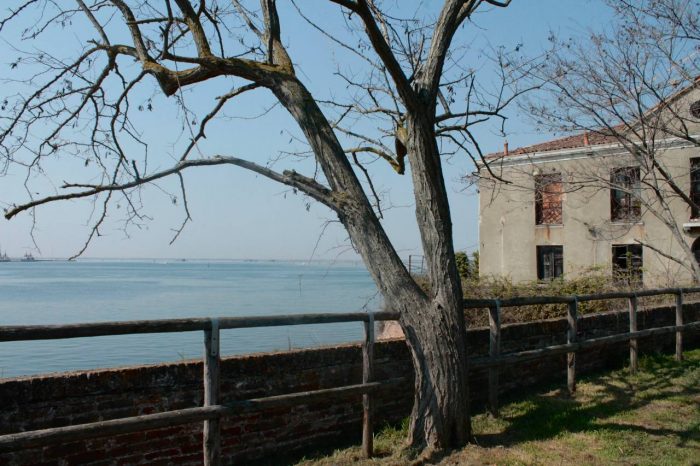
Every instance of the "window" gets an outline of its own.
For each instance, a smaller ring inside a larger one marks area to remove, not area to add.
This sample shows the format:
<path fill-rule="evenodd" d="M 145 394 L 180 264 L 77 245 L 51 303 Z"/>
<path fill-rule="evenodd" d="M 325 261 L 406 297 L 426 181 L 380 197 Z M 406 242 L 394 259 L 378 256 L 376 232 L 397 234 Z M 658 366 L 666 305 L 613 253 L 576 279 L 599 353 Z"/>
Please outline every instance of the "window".
<path fill-rule="evenodd" d="M 617 281 L 629 284 L 631 286 L 641 286 L 643 282 L 643 265 L 642 246 L 637 244 L 632 244 L 628 245 L 612 245 L 613 276 Z"/>
<path fill-rule="evenodd" d="M 693 243 L 691 248 L 695 258 L 696 262 L 700 263 L 700 238 L 697 238 Z"/>
<path fill-rule="evenodd" d="M 690 193 L 690 197 L 694 204 L 700 205 L 700 158 L 691 158 L 690 161 L 690 174 L 691 180 Z M 691 209 L 691 218 L 695 219 L 700 217 L 700 213 L 697 208 L 693 207 Z"/>
<path fill-rule="evenodd" d="M 537 246 L 537 272 L 538 280 L 549 280 L 563 276 L 563 246 Z"/>
<path fill-rule="evenodd" d="M 558 172 L 553 174 L 539 175 L 535 177 L 535 205 L 536 225 L 547 224 L 562 224 L 562 177 Z"/>
<path fill-rule="evenodd" d="M 611 219 L 614 221 L 637 221 L 641 216 L 641 206 L 640 197 L 641 193 L 640 178 L 640 171 L 638 167 L 624 167 L 612 171 L 611 176 Z"/>

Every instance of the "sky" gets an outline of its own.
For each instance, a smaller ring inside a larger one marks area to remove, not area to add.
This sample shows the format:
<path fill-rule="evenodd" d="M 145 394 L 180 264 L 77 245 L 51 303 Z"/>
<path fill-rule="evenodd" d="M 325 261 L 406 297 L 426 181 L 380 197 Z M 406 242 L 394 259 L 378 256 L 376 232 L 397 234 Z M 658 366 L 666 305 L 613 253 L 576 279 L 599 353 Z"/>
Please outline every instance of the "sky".
<path fill-rule="evenodd" d="M 142 192 L 144 221 L 123 231 L 123 204 L 112 210 L 100 236 L 93 239 L 83 256 L 89 258 L 161 258 L 319 260 L 358 260 L 342 227 L 328 209 L 269 180 L 235 167 L 194 168 L 184 174 L 192 220 L 173 244 L 169 244 L 183 217 L 182 200 L 167 193 L 177 193 L 177 180 L 169 180 Z M 483 60 L 486 48 L 502 46 L 510 50 L 522 43 L 523 52 L 535 55 L 546 48 L 548 35 L 579 36 L 608 22 L 608 12 L 599 0 L 514 0 L 509 8 L 489 8 L 458 32 L 454 43 L 472 45 L 463 58 L 464 64 L 480 63 L 479 73 L 487 80 L 493 78 Z M 258 91 L 235 102 L 227 118 L 212 123 L 201 149 L 204 155 L 219 154 L 249 158 L 265 165 L 283 152 L 303 150 L 296 127 L 282 109 L 272 108 L 270 96 Z M 66 258 L 79 251 L 90 233 L 89 222 L 93 207 L 88 201 L 69 201 L 37 207 L 34 218 L 25 213 L 9 221 L 0 219 L 0 250 L 18 258 L 26 252 L 45 258 Z M 333 72 L 338 68 L 350 72 L 359 65 L 301 19 L 287 1 L 279 1 L 283 40 L 287 44 L 298 74 L 317 99 L 346 95 L 348 90 Z M 401 257 L 421 253 L 420 238 L 416 226 L 410 175 L 399 176 L 384 163 L 371 164 L 375 184 L 389 207 L 382 222 Z M 478 248 L 478 193 L 461 180 L 475 168 L 465 155 L 455 155 L 445 160 L 445 174 L 451 205 L 455 250 L 473 251 Z M 139 130 L 152 136 L 148 154 L 151 169 L 164 167 L 176 157 L 178 145 L 186 141 L 177 110 L 161 93 L 141 94 L 152 99 L 154 110 L 136 115 Z M 2 79 L 9 76 L 16 48 L 59 46 L 69 58 L 72 49 L 95 33 L 72 23 L 31 45 L 17 40 L 19 33 L 34 17 L 32 13 L 0 31 L 0 81 L 4 84 L 0 94 L 25 93 L 27 88 Z M 29 180 L 34 194 L 52 195 L 63 180 L 86 180 L 81 163 L 67 154 L 61 154 L 54 160 L 48 161 L 42 175 Z M 29 199 L 23 187 L 25 172 L 10 165 L 8 173 L 0 178 L 0 206 L 5 208 Z M 536 133 L 524 114 L 510 112 L 507 138 L 511 148 L 545 140 L 552 135 Z M 317 1 L 312 9 L 306 0 L 299 3 L 307 14 L 332 29 L 342 27 L 335 10 Z M 187 105 L 197 111 L 223 88 L 214 83 L 211 89 L 190 88 L 181 95 Z M 504 137 L 491 127 L 478 132 L 479 143 L 486 153 L 503 150 Z M 276 170 L 291 168 L 307 175 L 313 171 L 312 161 L 286 157 L 272 164 Z M 426 8 L 436 10 L 441 3 L 437 0 L 425 0 Z M 415 6 L 419 2 L 407 1 L 394 4 Z M 249 118 L 265 112 L 263 119 Z M 141 151 L 140 147 L 130 146 L 128 150 Z"/>

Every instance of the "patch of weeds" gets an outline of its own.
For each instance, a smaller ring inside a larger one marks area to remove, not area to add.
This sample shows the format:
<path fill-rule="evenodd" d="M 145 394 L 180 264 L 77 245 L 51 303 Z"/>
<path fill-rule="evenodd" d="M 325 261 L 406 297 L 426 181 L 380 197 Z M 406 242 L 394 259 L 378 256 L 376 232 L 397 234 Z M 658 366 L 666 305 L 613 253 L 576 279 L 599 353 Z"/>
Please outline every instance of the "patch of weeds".
<path fill-rule="evenodd" d="M 374 457 L 369 459 L 364 458 L 360 446 L 339 449 L 328 455 L 319 457 L 305 457 L 296 464 L 299 466 L 330 466 L 350 464 L 363 466 L 376 465 L 395 466 L 404 465 L 414 460 L 419 452 L 406 447 L 406 440 L 408 433 L 409 419 L 405 418 L 399 425 L 388 424 L 378 429 L 374 437 Z"/>
<path fill-rule="evenodd" d="M 399 426 L 391 425 L 387 425 L 381 428 L 374 438 L 374 448 L 377 456 L 389 456 L 394 454 L 405 445 L 405 442 L 408 434 L 409 418 L 405 418 Z"/>

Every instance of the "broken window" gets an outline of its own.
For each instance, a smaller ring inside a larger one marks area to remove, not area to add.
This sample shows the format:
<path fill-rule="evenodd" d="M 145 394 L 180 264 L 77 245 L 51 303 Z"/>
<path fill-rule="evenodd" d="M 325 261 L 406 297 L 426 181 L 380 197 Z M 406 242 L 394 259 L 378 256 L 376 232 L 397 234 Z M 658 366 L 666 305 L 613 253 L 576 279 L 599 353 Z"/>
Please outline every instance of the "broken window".
<path fill-rule="evenodd" d="M 693 202 L 696 206 L 700 204 L 700 158 L 691 158 L 690 161 L 690 174 L 691 180 L 690 193 L 690 197 Z M 691 209 L 691 218 L 696 219 L 700 217 L 700 212 L 697 207 L 693 206 Z"/>
<path fill-rule="evenodd" d="M 611 220 L 616 221 L 635 221 L 640 219 L 641 215 L 641 196 L 640 171 L 638 167 L 626 167 L 613 170 L 611 174 Z"/>
<path fill-rule="evenodd" d="M 638 244 L 630 244 L 628 245 L 612 245 L 613 276 L 616 280 L 634 287 L 643 285 L 643 263 L 642 246 Z"/>
<path fill-rule="evenodd" d="M 557 173 L 552 174 L 538 175 L 535 179 L 535 205 L 536 225 L 547 224 L 562 224 L 562 189 L 563 187 L 561 174 Z"/>
<path fill-rule="evenodd" d="M 563 246 L 537 246 L 537 272 L 538 280 L 549 280 L 563 276 Z"/>

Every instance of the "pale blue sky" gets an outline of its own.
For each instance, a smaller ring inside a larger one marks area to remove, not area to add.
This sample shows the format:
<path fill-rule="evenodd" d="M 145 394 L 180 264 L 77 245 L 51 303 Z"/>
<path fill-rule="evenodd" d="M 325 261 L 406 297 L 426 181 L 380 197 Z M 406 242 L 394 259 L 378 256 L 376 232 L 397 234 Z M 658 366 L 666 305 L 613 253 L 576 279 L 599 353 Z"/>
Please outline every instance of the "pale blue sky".
<path fill-rule="evenodd" d="M 144 213 L 154 218 L 140 229 L 130 228 L 128 237 L 120 229 L 116 214 L 86 251 L 84 257 L 126 258 L 329 259 L 355 259 L 342 228 L 338 223 L 324 224 L 335 217 L 325 207 L 312 203 L 307 212 L 307 199 L 291 193 L 286 187 L 234 167 L 193 169 L 185 174 L 190 208 L 194 220 L 172 246 L 168 244 L 184 213 L 159 190 L 152 188 L 144 191 Z M 534 54 L 545 48 L 550 30 L 562 36 L 585 35 L 587 28 L 599 28 L 610 16 L 598 0 L 514 0 L 509 8 L 489 10 L 476 18 L 477 27 L 469 24 L 458 33 L 456 43 L 469 41 L 476 45 L 464 59 L 479 62 L 479 49 L 487 38 L 493 46 L 512 48 L 523 42 L 526 53 Z M 218 122 L 210 128 L 203 151 L 241 156 L 264 163 L 282 151 L 300 148 L 289 136 L 299 134 L 288 116 L 276 108 L 263 120 L 231 119 Z M 323 98 L 346 91 L 332 75 L 337 66 L 356 67 L 325 38 L 310 28 L 284 0 L 280 0 L 283 37 L 297 66 L 298 73 L 316 96 Z M 86 223 L 91 206 L 84 202 L 63 202 L 37 208 L 36 239 L 43 257 L 67 257 L 79 250 L 88 234 Z M 410 176 L 397 176 L 389 167 L 376 163 L 372 167 L 376 183 L 394 207 L 386 212 L 384 224 L 400 255 L 420 254 L 420 241 L 415 224 Z M 465 190 L 459 179 L 474 168 L 465 156 L 451 158 L 444 166 L 450 195 L 456 249 L 475 250 L 478 244 L 478 199 L 474 189 Z M 23 214 L 11 221 L 0 220 L 0 247 L 13 257 L 33 249 L 30 236 L 31 216 Z M 139 115 L 138 124 L 149 134 L 173 134 L 174 115 L 168 109 L 168 103 L 162 95 L 155 95 L 156 112 Z M 23 174 L 12 168 L 6 177 L 0 178 L 0 201 L 2 206 L 25 201 L 28 195 L 22 189 Z M 508 141 L 514 147 L 546 139 L 548 135 L 536 134 L 528 124 L 525 116 L 512 113 Z M 263 91 L 237 101 L 230 115 L 249 116 L 263 111 L 272 101 Z M 79 172 L 81 166 L 66 156 L 47 165 L 46 170 L 55 186 Z M 173 155 L 172 138 L 157 138 L 148 151 L 152 166 L 167 166 Z M 14 43 L 20 24 L 2 31 L 0 47 L 0 77 L 6 77 L 13 53 L 8 43 Z M 480 131 L 480 146 L 487 152 L 502 150 L 503 138 L 491 131 Z M 72 31 L 68 25 L 66 30 L 45 40 L 59 40 L 68 49 L 91 32 Z M 216 92 L 195 87 L 184 94 L 185 101 L 194 108 Z M 309 13 L 317 19 L 336 21 L 333 8 L 323 10 L 326 2 L 317 2 L 319 7 L 309 8 Z M 282 160 L 274 166 L 279 169 L 292 168 L 308 173 L 309 162 Z M 51 186 L 44 179 L 34 181 L 38 193 L 52 194 Z M 442 2 L 431 0 L 424 2 L 431 8 Z M 162 184 L 164 189 L 175 186 L 172 180 Z M 310 0 L 299 2 L 306 7 Z"/>

